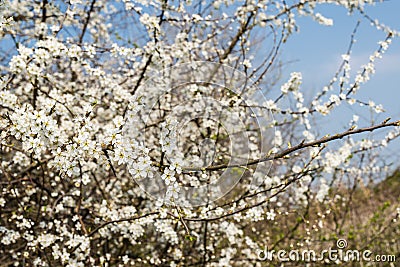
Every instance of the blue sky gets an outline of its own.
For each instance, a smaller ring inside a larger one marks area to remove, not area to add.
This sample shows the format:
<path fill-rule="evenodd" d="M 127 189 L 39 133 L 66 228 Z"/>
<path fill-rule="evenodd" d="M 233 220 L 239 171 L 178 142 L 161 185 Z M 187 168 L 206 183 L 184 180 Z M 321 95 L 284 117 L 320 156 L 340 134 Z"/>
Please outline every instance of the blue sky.
<path fill-rule="evenodd" d="M 284 46 L 282 53 L 283 59 L 287 61 L 296 61 L 285 66 L 283 80 L 287 79 L 291 71 L 301 71 L 303 75 L 303 84 L 302 89 L 305 95 L 312 95 L 320 90 L 330 79 L 337 69 L 341 61 L 341 55 L 346 53 L 350 40 L 350 36 L 359 19 L 361 22 L 356 35 L 352 55 L 352 71 L 356 72 L 362 65 L 368 63 L 368 58 L 378 47 L 377 42 L 385 39 L 386 34 L 378 30 L 356 12 L 351 17 L 344 8 L 332 5 L 321 5 L 317 9 L 323 16 L 334 19 L 334 25 L 330 27 L 320 25 L 308 17 L 298 17 L 297 21 L 300 26 L 300 32 L 293 35 Z M 365 101 L 373 100 L 375 103 L 382 104 L 386 112 L 374 118 L 378 121 L 390 117 L 394 120 L 400 120 L 400 40 L 395 38 L 383 58 L 376 62 L 376 73 L 367 84 L 363 85 L 358 94 L 358 99 Z M 345 105 L 328 118 L 322 119 L 320 123 L 323 133 L 331 133 L 344 130 L 354 113 L 360 116 L 360 125 L 370 125 L 370 115 L 367 108 L 360 109 L 354 106 Z M 400 30 L 399 14 L 400 10 L 400 1 L 392 0 L 378 3 L 374 6 L 365 9 L 370 16 L 395 29 Z M 400 142 L 397 141 L 391 149 L 400 148 Z"/>

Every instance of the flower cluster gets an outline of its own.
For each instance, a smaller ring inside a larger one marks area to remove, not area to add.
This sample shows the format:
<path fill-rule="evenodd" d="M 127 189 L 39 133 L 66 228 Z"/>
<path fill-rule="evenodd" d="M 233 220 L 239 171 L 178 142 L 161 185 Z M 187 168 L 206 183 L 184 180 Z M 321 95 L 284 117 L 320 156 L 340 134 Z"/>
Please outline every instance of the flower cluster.
<path fill-rule="evenodd" d="M 360 208 L 352 201 L 390 171 L 388 160 L 381 156 L 381 151 L 400 136 L 400 125 L 386 121 L 376 127 L 374 122 L 362 129 L 363 117 L 354 115 L 343 134 L 322 135 L 318 123 L 321 114 L 335 120 L 333 111 L 343 103 L 356 104 L 374 116 L 385 114 L 384 108 L 373 100 L 362 101 L 357 94 L 375 72 L 375 64 L 400 34 L 366 15 L 365 6 L 376 3 L 371 0 L 229 1 L 217 0 L 209 4 L 193 1 L 97 0 L 17 1 L 0 2 L 0 254 L 4 264 L 16 266 L 184 266 L 193 265 L 216 266 L 262 266 L 255 250 L 265 242 L 290 247 L 308 246 L 314 248 L 346 231 L 351 237 L 355 212 L 373 213 L 369 220 L 361 221 L 358 226 L 368 228 L 366 240 L 376 240 L 372 236 L 399 227 L 390 216 L 398 218 L 399 211 L 389 193 L 382 209 L 374 202 L 371 210 Z M 353 64 L 350 50 L 344 53 L 339 70 L 328 83 L 314 94 L 302 86 L 302 72 L 293 72 L 286 81 L 276 81 L 280 76 L 279 54 L 286 41 L 299 29 L 296 21 L 299 16 L 310 16 L 318 23 L 331 27 L 333 21 L 317 11 L 320 4 L 342 5 L 350 12 L 357 12 L 387 35 L 357 74 L 352 75 Z M 362 133 L 392 126 L 383 136 L 366 135 Z M 389 243 L 396 238 L 386 237 Z"/>

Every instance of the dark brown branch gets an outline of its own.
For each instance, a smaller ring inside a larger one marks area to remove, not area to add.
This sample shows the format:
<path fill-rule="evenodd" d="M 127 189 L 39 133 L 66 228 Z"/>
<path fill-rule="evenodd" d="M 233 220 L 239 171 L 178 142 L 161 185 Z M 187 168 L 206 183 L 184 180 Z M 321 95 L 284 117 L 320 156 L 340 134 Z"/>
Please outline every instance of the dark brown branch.
<path fill-rule="evenodd" d="M 111 221 L 106 222 L 100 225 L 90 232 L 87 236 L 88 237 L 92 236 L 102 228 L 110 224 L 122 222 L 129 221 L 138 220 L 142 218 L 149 217 L 147 216 L 156 215 L 160 213 L 158 212 L 152 212 L 143 215 L 131 218 L 127 218 Z"/>
<path fill-rule="evenodd" d="M 400 120 L 390 123 L 384 122 L 378 125 L 357 129 L 350 129 L 344 132 L 330 136 L 326 136 L 317 140 L 311 142 L 305 143 L 304 141 L 295 146 L 286 149 L 278 153 L 261 158 L 252 160 L 242 164 L 235 164 L 231 165 L 225 164 L 216 165 L 203 168 L 185 168 L 184 171 L 212 171 L 224 169 L 228 168 L 232 168 L 248 166 L 276 159 L 282 158 L 292 153 L 301 149 L 309 147 L 318 146 L 325 143 L 336 140 L 341 139 L 347 136 L 365 132 L 370 132 L 382 128 L 396 126 L 400 126 Z"/>
<path fill-rule="evenodd" d="M 143 68 L 138 80 L 134 88 L 131 93 L 133 96 L 139 87 L 141 83 L 145 76 L 145 74 L 152 61 L 152 59 L 153 55 L 150 55 L 145 64 L 144 68 Z"/>
<path fill-rule="evenodd" d="M 87 18 L 83 26 L 83 28 L 79 39 L 79 43 L 81 43 L 82 44 L 85 33 L 91 17 L 91 13 L 93 12 L 95 3 L 96 3 L 96 0 L 92 0 L 89 10 L 87 14 Z"/>

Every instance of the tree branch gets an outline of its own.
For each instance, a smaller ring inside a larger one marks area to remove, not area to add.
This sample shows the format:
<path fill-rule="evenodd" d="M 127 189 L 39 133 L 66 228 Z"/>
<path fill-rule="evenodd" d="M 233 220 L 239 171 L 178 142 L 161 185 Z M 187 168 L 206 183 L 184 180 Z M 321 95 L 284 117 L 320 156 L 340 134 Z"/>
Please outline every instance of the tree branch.
<path fill-rule="evenodd" d="M 248 166 L 257 164 L 263 162 L 285 157 L 287 155 L 304 148 L 316 146 L 335 140 L 341 139 L 347 136 L 365 132 L 371 132 L 378 129 L 387 127 L 400 126 L 400 120 L 395 122 L 387 123 L 387 119 L 384 122 L 378 125 L 357 129 L 350 129 L 344 132 L 330 136 L 326 136 L 317 140 L 306 143 L 304 141 L 295 146 L 286 149 L 278 153 L 261 158 L 248 161 L 247 163 L 237 164 L 227 165 L 229 164 L 223 164 L 217 165 L 201 168 L 184 168 L 183 170 L 188 172 L 205 171 L 214 171 L 229 168 L 234 168 Z"/>
<path fill-rule="evenodd" d="M 82 44 L 85 33 L 90 20 L 92 11 L 94 10 L 94 6 L 96 2 L 96 0 L 92 0 L 89 10 L 87 14 L 87 18 L 83 26 L 83 28 L 81 34 L 79 38 L 79 43 L 81 43 Z"/>

